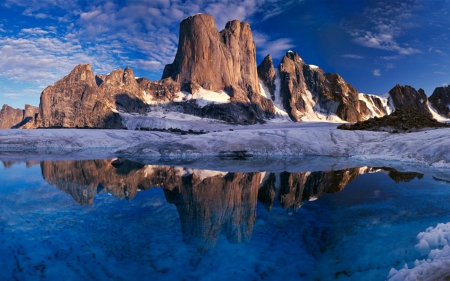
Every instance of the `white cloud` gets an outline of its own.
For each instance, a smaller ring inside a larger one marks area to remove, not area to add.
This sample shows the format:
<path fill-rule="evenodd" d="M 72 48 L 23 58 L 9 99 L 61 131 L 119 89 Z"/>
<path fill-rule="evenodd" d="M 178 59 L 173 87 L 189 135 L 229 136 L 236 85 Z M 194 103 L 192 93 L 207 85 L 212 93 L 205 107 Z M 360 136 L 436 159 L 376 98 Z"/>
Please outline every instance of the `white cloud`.
<path fill-rule="evenodd" d="M 275 58 L 280 57 L 285 54 L 289 50 L 296 46 L 292 43 L 292 39 L 288 38 L 280 38 L 272 40 L 270 38 L 267 34 L 262 33 L 258 32 L 253 32 L 253 38 L 256 46 L 260 55 L 265 56 L 268 54 Z"/>
<path fill-rule="evenodd" d="M 344 58 L 357 59 L 364 59 L 365 57 L 360 55 L 352 54 L 345 54 L 340 56 Z"/>
<path fill-rule="evenodd" d="M 23 81 L 42 84 L 51 84 L 69 73 L 74 66 L 80 63 L 90 63 L 96 73 L 106 73 L 116 68 L 126 66 L 160 76 L 165 65 L 172 62 L 176 53 L 179 35 L 175 33 L 182 19 L 200 12 L 211 13 L 215 18 L 219 29 L 223 28 L 226 22 L 236 19 L 243 21 L 258 21 L 278 14 L 300 1 L 298 0 L 230 0 L 226 2 L 216 0 L 212 1 L 195 0 L 191 1 L 176 0 L 129 1 L 124 3 L 120 1 L 87 1 L 45 0 L 36 1 L 6 0 L 0 5 L 1 9 L 13 8 L 23 15 L 45 20 L 53 26 L 19 26 L 14 36 L 0 37 L 0 76 L 15 81 Z M 257 45 L 259 51 L 278 56 L 293 47 L 292 40 L 287 38 L 277 38 L 272 40 L 265 34 L 264 40 Z M 4 26 L 0 24 L 0 32 L 4 32 Z"/>
<path fill-rule="evenodd" d="M 356 43 L 366 47 L 384 50 L 390 51 L 394 51 L 402 55 L 410 55 L 421 52 L 417 49 L 409 47 L 401 47 L 395 40 L 392 34 L 388 34 L 378 33 L 374 34 L 368 30 L 365 34 L 361 34 L 353 39 Z"/>
<path fill-rule="evenodd" d="M 381 73 L 379 69 L 375 69 L 372 71 L 372 75 L 376 77 L 380 77 L 381 75 Z"/>
<path fill-rule="evenodd" d="M 412 47 L 405 43 L 402 44 L 398 43 L 398 39 L 408 30 L 417 26 L 414 20 L 414 12 L 417 6 L 414 0 L 407 0 L 409 1 L 398 3 L 396 1 L 382 2 L 384 1 L 378 2 L 376 8 L 366 9 L 364 15 L 370 24 L 370 26 L 359 26 L 356 24 L 353 26 L 347 26 L 346 28 L 349 34 L 353 37 L 353 41 L 358 44 L 365 47 L 395 52 L 401 55 L 410 55 L 422 52 L 419 49 Z"/>
<path fill-rule="evenodd" d="M 390 63 L 389 62 L 386 66 L 386 69 L 394 69 L 396 66 L 394 64 Z"/>
<path fill-rule="evenodd" d="M 380 59 L 387 60 L 396 60 L 402 58 L 398 55 L 393 55 L 395 56 L 381 56 Z"/>

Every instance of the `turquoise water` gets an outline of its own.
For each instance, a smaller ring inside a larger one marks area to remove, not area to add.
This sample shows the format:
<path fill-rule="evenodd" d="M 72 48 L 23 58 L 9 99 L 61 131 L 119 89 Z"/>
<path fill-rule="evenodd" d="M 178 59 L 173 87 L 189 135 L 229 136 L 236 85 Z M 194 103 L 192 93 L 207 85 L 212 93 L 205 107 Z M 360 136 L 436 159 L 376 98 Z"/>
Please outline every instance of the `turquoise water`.
<path fill-rule="evenodd" d="M 400 173 L 388 168 L 357 168 L 335 171 L 287 172 L 280 173 L 262 172 L 247 173 L 195 170 L 184 167 L 150 166 L 128 161 L 104 160 L 4 163 L 0 170 L 1 185 L 0 190 L 0 280 L 124 280 L 385 280 L 392 268 L 401 269 L 406 263 L 411 269 L 415 260 L 427 257 L 414 249 L 417 234 L 432 226 L 450 221 L 450 183 L 424 175 L 413 173 Z"/>

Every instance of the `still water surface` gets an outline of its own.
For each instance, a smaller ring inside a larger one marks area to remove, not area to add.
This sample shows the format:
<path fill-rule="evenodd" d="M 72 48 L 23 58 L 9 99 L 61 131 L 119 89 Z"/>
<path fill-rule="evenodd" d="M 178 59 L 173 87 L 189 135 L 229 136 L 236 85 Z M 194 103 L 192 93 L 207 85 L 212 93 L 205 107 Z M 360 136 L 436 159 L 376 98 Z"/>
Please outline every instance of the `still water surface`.
<path fill-rule="evenodd" d="M 135 162 L 105 159 L 77 161 L 4 162 L 0 170 L 0 280 L 136 280 L 385 280 L 392 268 L 414 267 L 414 260 L 427 257 L 415 249 L 417 234 L 432 226 L 450 221 L 450 186 L 448 182 L 417 173 L 402 173 L 389 168 L 363 167 L 332 171 L 288 172 L 255 172 L 251 173 L 197 170 L 184 167 L 143 165 Z"/>

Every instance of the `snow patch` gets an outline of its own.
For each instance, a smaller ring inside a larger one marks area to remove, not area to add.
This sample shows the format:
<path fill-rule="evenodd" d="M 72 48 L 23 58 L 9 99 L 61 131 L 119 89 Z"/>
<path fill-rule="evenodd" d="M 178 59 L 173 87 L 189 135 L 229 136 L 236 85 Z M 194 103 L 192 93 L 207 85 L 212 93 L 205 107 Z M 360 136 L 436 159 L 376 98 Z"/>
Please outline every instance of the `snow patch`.
<path fill-rule="evenodd" d="M 418 242 L 415 246 L 415 248 L 421 255 L 427 255 L 426 259 L 420 260 L 416 260 L 413 267 L 409 268 L 406 264 L 402 269 L 398 270 L 392 268 L 389 273 L 387 280 L 391 281 L 410 280 L 443 280 L 443 277 L 448 277 L 450 273 L 450 223 L 441 223 L 434 227 L 429 227 L 424 232 L 420 232 L 417 236 Z"/>
<path fill-rule="evenodd" d="M 230 97 L 226 92 L 222 90 L 218 92 L 208 90 L 201 88 L 200 89 L 196 91 L 193 95 L 189 96 L 189 95 L 184 98 L 187 100 L 195 100 L 195 101 L 199 106 L 203 107 L 208 105 L 209 104 L 219 104 L 230 103 Z"/>
<path fill-rule="evenodd" d="M 444 122 L 446 123 L 450 122 L 450 119 L 448 118 L 446 118 L 439 114 L 435 108 L 430 104 L 428 104 L 428 107 L 432 115 L 432 119 L 433 118 L 440 122 Z"/>

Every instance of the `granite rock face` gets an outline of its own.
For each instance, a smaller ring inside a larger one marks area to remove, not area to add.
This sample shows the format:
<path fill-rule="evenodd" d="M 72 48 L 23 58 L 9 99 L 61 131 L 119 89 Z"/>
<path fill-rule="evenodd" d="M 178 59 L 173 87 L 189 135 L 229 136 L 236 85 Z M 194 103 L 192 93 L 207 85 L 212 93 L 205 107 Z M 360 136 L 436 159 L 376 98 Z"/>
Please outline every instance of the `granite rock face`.
<path fill-rule="evenodd" d="M 299 56 L 296 52 L 289 51 L 283 58 L 278 68 L 280 77 L 280 95 L 284 108 L 287 112 L 293 121 L 301 121 L 304 116 L 316 112 L 320 112 L 327 116 L 335 114 L 343 120 L 353 122 L 366 119 L 370 116 L 370 112 L 365 102 L 360 100 L 360 97 L 356 89 L 346 82 L 338 74 L 325 74 L 320 68 L 306 64 Z M 382 103 L 378 101 L 375 106 Z M 378 112 L 382 112 L 381 107 Z"/>
<path fill-rule="evenodd" d="M 397 85 L 388 92 L 393 102 L 395 109 L 412 108 L 421 113 L 431 118 L 432 116 L 428 106 L 428 99 L 425 93 L 422 89 L 416 90 L 412 87 L 407 85 L 403 86 L 397 84 Z"/>
<path fill-rule="evenodd" d="M 23 109 L 15 109 L 6 104 L 5 103 L 0 111 L 0 128 L 3 129 L 8 129 L 12 128 L 18 124 L 23 120 Z"/>
<path fill-rule="evenodd" d="M 239 101 L 245 100 L 246 92 L 251 91 L 259 94 L 259 86 L 256 65 L 256 52 L 249 23 L 234 21 L 228 22 L 224 30 L 218 33 L 213 16 L 205 14 L 200 14 L 185 19 L 181 22 L 178 48 L 174 62 L 166 66 L 163 75 L 163 79 L 169 77 L 180 83 L 181 90 L 193 93 L 200 87 L 214 91 L 225 90 L 233 97 Z"/>
<path fill-rule="evenodd" d="M 214 91 L 224 90 L 230 97 L 231 104 L 212 105 L 206 110 L 201 111 L 206 116 L 216 116 L 223 120 L 236 120 L 240 123 L 254 124 L 256 122 L 261 122 L 265 118 L 274 118 L 275 109 L 272 103 L 266 98 L 260 95 L 260 89 L 257 70 L 255 48 L 250 27 L 248 23 L 235 20 L 227 23 L 225 29 L 218 32 L 212 15 L 201 14 L 184 19 L 180 25 L 180 33 L 177 53 L 173 63 L 165 66 L 162 79 L 170 78 L 180 84 L 180 89 L 193 94 L 201 88 Z M 240 111 L 249 111 L 249 116 L 238 116 L 233 112 Z"/>
<path fill-rule="evenodd" d="M 38 108 L 27 104 L 25 105 L 25 109 L 15 109 L 5 104 L 0 111 L 0 128 L 3 129 L 27 128 L 34 128 L 36 114 L 38 113 Z"/>
<path fill-rule="evenodd" d="M 433 93 L 428 99 L 432 106 L 436 109 L 439 114 L 445 117 L 450 118 L 450 86 L 445 86 L 447 87 L 437 87 L 433 92 Z"/>
<path fill-rule="evenodd" d="M 51 86 L 47 87 L 41 94 L 39 110 L 39 118 L 38 123 L 40 127 L 58 127 L 71 128 L 75 127 L 104 128 L 122 128 L 121 118 L 118 113 L 114 112 L 108 104 L 108 100 L 104 98 L 99 90 L 95 77 L 90 65 L 85 64 L 76 66 L 72 72 Z"/>
<path fill-rule="evenodd" d="M 257 70 L 259 78 L 267 88 L 269 90 L 270 96 L 272 100 L 275 100 L 275 89 L 276 91 L 275 80 L 276 74 L 272 59 L 272 58 L 270 54 L 266 56 L 258 67 Z"/>

